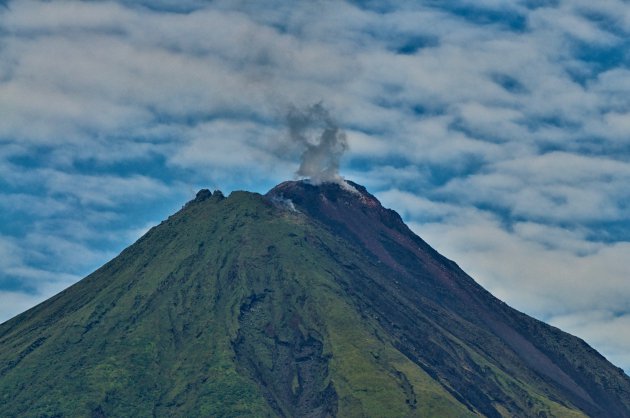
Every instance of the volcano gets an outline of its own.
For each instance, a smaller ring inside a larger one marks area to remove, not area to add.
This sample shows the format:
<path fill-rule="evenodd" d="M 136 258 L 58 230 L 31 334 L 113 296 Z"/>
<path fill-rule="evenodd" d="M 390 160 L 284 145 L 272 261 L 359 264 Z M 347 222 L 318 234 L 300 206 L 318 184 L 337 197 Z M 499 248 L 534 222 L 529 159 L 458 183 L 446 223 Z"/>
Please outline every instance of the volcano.
<path fill-rule="evenodd" d="M 630 417 L 630 378 L 580 339 L 516 311 L 487 292 L 453 262 L 439 254 L 406 226 L 396 211 L 384 208 L 363 186 L 347 181 L 313 185 L 306 181 L 283 182 L 265 195 L 238 191 L 225 198 L 221 192 L 200 191 L 196 198 L 95 272 L 54 297 L 0 325 L 0 417 L 242 417 L 478 417 Z"/>

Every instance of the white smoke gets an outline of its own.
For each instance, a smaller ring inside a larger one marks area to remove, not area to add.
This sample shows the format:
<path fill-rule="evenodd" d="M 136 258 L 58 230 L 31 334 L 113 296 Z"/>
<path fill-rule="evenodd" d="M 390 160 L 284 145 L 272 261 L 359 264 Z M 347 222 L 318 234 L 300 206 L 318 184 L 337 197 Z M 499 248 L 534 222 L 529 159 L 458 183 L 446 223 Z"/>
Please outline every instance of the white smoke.
<path fill-rule="evenodd" d="M 274 196 L 271 198 L 271 202 L 278 207 L 285 209 L 287 209 L 293 212 L 299 212 L 291 199 L 285 198 L 282 196 Z"/>
<path fill-rule="evenodd" d="M 290 139 L 303 148 L 300 167 L 296 172 L 297 176 L 309 178 L 313 184 L 319 184 L 325 182 L 345 183 L 339 174 L 340 157 L 348 148 L 346 134 L 340 129 L 327 110 L 320 102 L 302 109 L 291 107 L 287 115 L 287 122 L 289 130 Z"/>

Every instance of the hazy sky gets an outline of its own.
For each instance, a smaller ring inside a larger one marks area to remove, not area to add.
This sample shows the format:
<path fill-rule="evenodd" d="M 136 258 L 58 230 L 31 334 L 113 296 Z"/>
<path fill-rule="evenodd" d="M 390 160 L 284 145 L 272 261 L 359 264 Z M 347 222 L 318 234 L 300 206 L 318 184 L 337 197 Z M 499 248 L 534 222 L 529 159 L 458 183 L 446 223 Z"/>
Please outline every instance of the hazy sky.
<path fill-rule="evenodd" d="M 581 337 L 626 371 L 630 368 L 630 3 L 625 0 L 431 0 L 411 2 L 363 1 L 35 1 L 0 2 L 0 321 L 6 320 L 87 275 L 185 203 L 201 187 L 264 192 L 277 183 L 295 176 L 300 151 L 287 140 L 286 112 L 321 103 L 346 132 L 349 149 L 341 158 L 341 175 L 364 185 L 387 206 L 397 210 L 417 233 L 446 256 L 454 260 L 486 288 L 516 308 Z"/>

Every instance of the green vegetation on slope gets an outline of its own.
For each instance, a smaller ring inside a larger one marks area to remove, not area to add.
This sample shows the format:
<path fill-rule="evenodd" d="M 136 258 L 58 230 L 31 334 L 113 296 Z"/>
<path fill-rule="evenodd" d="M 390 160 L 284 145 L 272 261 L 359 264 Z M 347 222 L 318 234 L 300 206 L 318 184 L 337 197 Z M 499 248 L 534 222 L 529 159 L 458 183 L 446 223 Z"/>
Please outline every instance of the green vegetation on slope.
<path fill-rule="evenodd" d="M 456 403 L 443 389 L 387 344 L 376 340 L 371 329 L 365 329 L 329 273 L 321 270 L 324 255 L 314 251 L 307 237 L 317 232 L 299 216 L 281 215 L 258 195 L 236 192 L 229 199 L 212 198 L 208 201 L 193 203 L 156 228 L 98 271 L 50 300 L 0 326 L 0 416 L 40 417 L 47 416 L 272 416 L 297 412 L 291 404 L 300 390 L 306 407 L 317 404 L 305 398 L 330 386 L 329 396 L 338 396 L 340 416 L 402 416 L 438 406 L 451 416 L 467 416 L 466 409 Z M 310 371 L 305 368 L 275 389 L 282 394 L 271 407 L 260 377 L 252 375 L 252 361 L 260 362 L 259 371 L 270 375 L 265 384 L 271 384 L 279 367 L 309 360 L 290 357 L 301 352 L 291 346 L 282 354 L 283 344 L 300 345 L 320 345 Z M 241 322 L 248 303 L 260 295 L 267 295 L 254 329 Z M 406 403 L 408 395 L 419 384 L 413 405 Z"/>
<path fill-rule="evenodd" d="M 260 195 L 236 191 L 227 199 L 219 195 L 194 200 L 93 274 L 51 299 L 0 326 L 0 417 L 146 416 L 199 417 L 339 416 L 348 417 L 468 417 L 485 415 L 462 392 L 449 383 L 448 375 L 437 373 L 407 348 L 396 315 L 415 315 L 399 322 L 403 327 L 407 320 L 427 329 L 429 337 L 418 350 L 435 350 L 438 343 L 457 362 L 450 367 L 480 371 L 491 384 L 495 416 L 511 416 L 516 409 L 530 416 L 581 416 L 568 402 L 551 399 L 544 384 L 522 380 L 530 375 L 510 376 L 490 354 L 463 341 L 442 325 L 453 318 L 433 320 L 416 310 L 401 305 L 396 314 L 383 310 L 406 302 L 400 290 L 379 287 L 391 281 L 369 255 L 304 214 L 279 209 Z"/>

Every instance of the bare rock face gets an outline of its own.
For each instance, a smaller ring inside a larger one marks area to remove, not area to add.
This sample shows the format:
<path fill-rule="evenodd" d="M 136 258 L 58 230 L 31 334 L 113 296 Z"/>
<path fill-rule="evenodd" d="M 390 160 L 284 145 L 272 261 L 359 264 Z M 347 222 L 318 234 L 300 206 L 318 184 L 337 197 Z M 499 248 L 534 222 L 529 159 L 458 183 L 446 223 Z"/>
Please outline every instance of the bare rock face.
<path fill-rule="evenodd" d="M 202 202 L 212 197 L 212 193 L 207 189 L 202 189 L 198 192 L 197 192 L 194 202 Z"/>
<path fill-rule="evenodd" d="M 226 416 L 339 417 L 353 416 L 408 417 L 630 417 L 630 378 L 579 339 L 518 312 L 491 295 L 451 261 L 442 256 L 408 228 L 397 213 L 385 207 L 361 185 L 339 181 L 314 185 L 301 181 L 281 183 L 265 195 L 237 191 L 226 197 L 219 191 L 201 190 L 191 202 L 88 277 L 34 308 L 0 325 L 0 417 Z"/>

